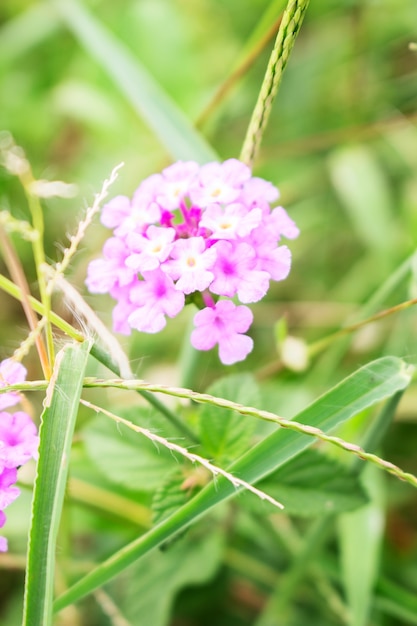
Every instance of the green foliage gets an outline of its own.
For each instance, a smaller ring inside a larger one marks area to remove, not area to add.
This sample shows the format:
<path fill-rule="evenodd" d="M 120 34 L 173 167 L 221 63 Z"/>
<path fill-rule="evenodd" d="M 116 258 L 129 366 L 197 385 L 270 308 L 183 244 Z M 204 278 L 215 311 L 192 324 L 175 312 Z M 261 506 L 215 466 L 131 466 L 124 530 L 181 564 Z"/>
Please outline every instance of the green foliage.
<path fill-rule="evenodd" d="M 107 479 L 116 484 L 143 491 L 152 491 L 159 486 L 175 464 L 175 457 L 172 452 L 146 439 L 123 425 L 117 425 L 103 415 L 99 415 L 84 429 L 83 436 L 88 454 Z M 118 413 L 133 423 L 156 429 L 163 427 L 166 433 L 166 423 L 154 410 L 141 407 L 122 410 Z"/>
<path fill-rule="evenodd" d="M 193 588 L 210 580 L 219 568 L 223 554 L 224 546 L 224 538 L 223 533 L 218 531 L 210 532 L 209 526 L 197 533 L 191 533 L 166 549 L 152 552 L 126 570 L 127 585 L 123 601 L 124 613 L 131 623 L 146 623 L 155 626 L 164 626 L 170 623 L 170 614 L 175 597 L 181 589 L 187 586 Z"/>
<path fill-rule="evenodd" d="M 374 468 L 369 467 L 363 472 L 371 502 L 359 510 L 342 516 L 339 521 L 341 552 L 341 559 L 343 571 L 343 579 L 350 608 L 350 619 L 349 624 L 353 626 L 364 626 L 369 623 L 369 617 L 372 600 L 372 594 L 378 572 L 383 532 L 384 518 L 383 485 L 379 475 L 375 475 Z M 362 563 L 359 569 L 357 564 Z"/>
<path fill-rule="evenodd" d="M 397 359 L 385 358 L 363 367 L 322 396 L 297 416 L 299 422 L 329 431 L 366 408 L 406 387 L 410 380 L 403 363 Z M 59 610 L 89 593 L 115 576 L 136 560 L 181 532 L 209 511 L 214 506 L 236 494 L 239 490 L 221 475 L 206 487 L 189 502 L 160 524 L 100 565 L 58 598 L 55 603 L 55 609 Z M 230 470 L 248 482 L 256 482 L 271 473 L 290 459 L 308 447 L 314 441 L 311 436 L 291 430 L 280 429 L 264 439 L 234 463 Z"/>
<path fill-rule="evenodd" d="M 214 458 L 218 464 L 228 463 L 242 454 L 248 447 L 256 425 L 255 421 L 248 416 L 227 409 L 223 409 L 209 405 L 204 405 L 199 412 L 199 431 L 204 450 L 209 458 Z M 217 381 L 206 390 L 208 394 L 230 400 L 246 406 L 259 406 L 259 391 L 254 379 L 249 374 L 230 376 Z"/>
<path fill-rule="evenodd" d="M 258 487 L 279 501 L 284 503 L 286 513 L 292 515 L 306 517 L 340 513 L 361 507 L 367 502 L 368 498 L 357 476 L 352 475 L 344 465 L 315 450 L 307 450 L 287 463 L 267 478 L 259 483 Z M 266 502 L 259 501 L 250 494 L 244 494 L 240 499 L 241 503 L 260 514 L 269 514 L 273 512 L 273 507 Z"/>
<path fill-rule="evenodd" d="M 41 419 L 39 460 L 35 482 L 32 510 L 32 524 L 30 532 L 23 625 L 28 626 L 34 624 L 41 624 L 48 626 L 52 624 L 52 604 L 54 584 L 55 556 L 57 538 L 64 498 L 72 440 L 88 355 L 91 346 L 87 341 L 80 345 L 67 344 L 57 357 L 54 373 L 49 386 Z"/>
<path fill-rule="evenodd" d="M 35 626 L 50 624 L 53 594 L 58 610 L 73 600 L 76 604 L 54 621 L 93 624 L 198 624 L 202 626 L 338 626 L 397 626 L 417 623 L 415 490 L 371 466 L 381 459 L 334 452 L 301 429 L 304 423 L 353 442 L 405 469 L 407 477 L 417 474 L 415 400 L 416 386 L 403 360 L 415 362 L 417 335 L 414 307 L 335 338 L 333 331 L 415 298 L 417 141 L 415 88 L 417 57 L 409 42 L 415 41 L 416 0 L 357 1 L 311 0 L 270 116 L 254 171 L 280 187 L 281 201 L 301 229 L 301 237 L 292 243 L 293 267 L 289 280 L 272 286 L 266 299 L 253 306 L 255 348 L 246 363 L 227 371 L 213 353 L 188 354 L 187 371 L 177 360 L 182 339 L 188 342 L 185 318 L 173 320 L 161 334 L 122 339 L 137 377 L 155 383 L 179 384 L 244 405 L 245 413 L 193 398 L 186 405 L 154 391 L 140 390 L 152 410 L 120 386 L 115 393 L 94 387 L 97 379 L 119 374 L 114 351 L 96 343 L 90 353 L 102 363 L 89 362 L 84 397 L 249 482 L 286 505 L 283 512 L 161 444 L 82 406 L 82 422 L 70 451 L 88 346 L 65 348 L 48 389 L 48 403 L 42 414 L 41 449 L 34 492 L 28 557 L 24 624 Z M 119 161 L 126 163 L 110 195 L 131 194 L 145 176 L 160 170 L 171 158 L 206 160 L 239 156 L 273 45 L 273 29 L 287 3 L 282 0 L 125 1 L 122 6 L 109 0 L 3 0 L 0 4 L 0 105 L 3 126 L 27 152 L 35 177 L 77 182 L 80 193 L 76 198 L 45 200 L 45 257 L 55 263 L 91 194 Z M 0 555 L 0 623 L 20 626 L 25 550 L 32 477 L 22 471 L 20 481 L 24 496 L 6 510 L 10 555 Z M 17 300 L 22 292 L 1 275 L 0 343 L 5 357 L 28 332 Z M 70 283 L 83 295 L 86 263 L 98 255 L 107 232 L 98 224 L 90 229 L 71 265 Z M 30 220 L 24 196 L 15 178 L 0 168 L 0 210 L 10 210 L 16 220 Z M 91 330 L 60 294 L 53 301 L 51 320 L 62 331 L 80 339 Z M 312 357 L 303 371 L 290 370 L 292 360 L 277 352 L 276 339 L 300 338 Z M 36 299 L 39 295 L 31 247 L 14 233 L 12 237 Z M 88 298 L 88 302 L 110 327 L 109 298 Z M 289 431 L 264 420 L 260 409 L 297 421 Z M 33 415 L 41 415 L 46 381 L 32 386 Z M 33 350 L 24 357 L 32 380 L 44 378 Z M 42 316 L 46 306 L 33 298 L 30 305 Z M 92 594 L 104 583 L 107 597 Z M 360 420 L 352 419 L 367 407 Z M 78 603 L 88 593 L 91 601 Z"/>

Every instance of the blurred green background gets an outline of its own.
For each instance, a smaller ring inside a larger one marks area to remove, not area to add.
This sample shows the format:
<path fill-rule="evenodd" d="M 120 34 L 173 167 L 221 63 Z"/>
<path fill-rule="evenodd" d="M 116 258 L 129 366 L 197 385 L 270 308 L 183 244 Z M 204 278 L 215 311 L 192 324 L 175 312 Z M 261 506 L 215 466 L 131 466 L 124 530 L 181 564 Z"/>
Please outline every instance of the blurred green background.
<path fill-rule="evenodd" d="M 417 296 L 416 262 L 407 261 L 415 251 L 417 234 L 417 53 L 410 44 L 417 41 L 417 3 L 413 0 L 312 0 L 286 71 L 253 172 L 272 181 L 281 190 L 281 201 L 301 229 L 300 238 L 292 243 L 293 265 L 289 280 L 272 286 L 266 300 L 253 306 L 255 350 L 245 363 L 228 369 L 220 366 L 215 352 L 201 355 L 190 382 L 199 390 L 223 373 L 242 370 L 255 373 L 264 381 L 264 407 L 288 416 L 357 367 L 383 354 L 394 354 L 416 363 L 417 323 L 413 308 L 368 326 L 318 355 L 303 373 L 282 367 L 274 327 L 284 317 L 290 334 L 312 343 L 343 325 Z M 69 234 L 115 164 L 126 163 L 110 194 L 131 194 L 143 178 L 175 160 L 171 144 L 160 139 L 120 86 L 120 75 L 110 72 L 112 52 L 105 48 L 93 55 L 90 46 L 93 36 L 73 2 L 2 0 L 0 7 L 0 128 L 9 131 L 27 154 L 37 178 L 58 179 L 78 184 L 77 197 L 45 201 L 46 251 L 51 261 L 57 260 Z M 123 47 L 133 64 L 149 73 L 222 158 L 238 157 L 273 43 L 266 39 L 286 2 L 265 0 L 134 0 L 82 2 L 79 6 L 92 18 L 88 25 L 106 29 Z M 388 479 L 385 547 L 381 569 L 412 594 L 417 591 L 417 499 L 410 489 Z M 182 381 L 178 364 L 190 314 L 185 313 L 157 336 L 134 335 L 122 339 L 139 377 L 174 384 Z M 223 611 L 216 624 L 248 625 L 264 599 L 265 589 L 254 588 L 242 577 L 231 580 L 227 565 L 206 593 Z M 409 390 L 380 453 L 407 470 L 417 473 L 416 389 Z M 87 262 L 99 255 L 107 231 L 96 220 L 73 264 L 69 278 L 110 326 L 111 298 L 88 296 L 84 286 Z M 26 335 L 25 322 L 17 302 L 1 293 L 0 322 L 1 357 L 8 356 Z M 0 168 L 0 209 L 9 209 L 16 218 L 29 219 L 25 199 L 17 181 Z M 388 600 L 371 623 L 392 626 L 417 623 L 417 607 L 413 619 L 386 609 Z M 198 615 L 172 622 L 175 626 L 213 623 L 213 615 L 205 621 L 191 600 L 180 597 L 180 612 Z M 335 624 L 327 614 L 303 612 L 304 604 L 288 624 L 321 624 Z M 30 247 L 15 239 L 35 294 L 35 276 Z M 34 378 L 40 375 L 35 359 L 28 365 Z M 59 297 L 55 309 L 71 320 Z M 264 547 L 255 546 L 253 553 L 262 561 Z M 221 98 L 215 96 L 225 83 L 228 88 Z M 240 541 L 245 542 L 251 531 L 244 529 Z M 8 598 L 6 582 L 1 597 Z"/>

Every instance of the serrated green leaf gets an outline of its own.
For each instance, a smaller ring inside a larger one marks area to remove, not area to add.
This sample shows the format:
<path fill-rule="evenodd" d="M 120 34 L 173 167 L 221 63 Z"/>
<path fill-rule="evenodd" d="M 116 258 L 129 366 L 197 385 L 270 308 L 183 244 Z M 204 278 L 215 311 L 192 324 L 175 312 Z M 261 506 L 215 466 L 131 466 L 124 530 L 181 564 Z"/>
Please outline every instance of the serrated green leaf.
<path fill-rule="evenodd" d="M 81 392 L 90 346 L 89 341 L 81 344 L 67 344 L 57 356 L 52 377 L 48 387 L 44 404 L 44 410 L 41 417 L 39 457 L 33 495 L 32 516 L 25 587 L 23 626 L 49 626 L 52 622 L 52 607 L 54 584 L 56 542 L 64 498 L 70 452 Z"/>
<path fill-rule="evenodd" d="M 256 427 L 256 420 L 250 417 L 242 415 L 234 411 L 204 404 L 200 411 L 199 418 L 199 428 L 201 440 L 206 453 L 220 463 L 229 462 L 241 454 L 248 448 L 251 437 Z M 218 380 L 207 389 L 207 393 L 249 406 L 256 406 L 259 402 L 259 389 L 253 377 L 248 374 L 237 374 Z"/>
<path fill-rule="evenodd" d="M 169 475 L 161 486 L 155 491 L 152 503 L 153 523 L 158 524 L 191 499 L 195 495 L 196 490 L 206 485 L 211 480 L 211 474 L 204 467 L 198 466 L 185 466 L 179 468 Z"/>
<path fill-rule="evenodd" d="M 128 585 L 123 610 L 131 624 L 148 624 L 154 626 L 164 626 L 169 623 L 171 609 L 175 596 L 182 587 L 205 583 L 213 577 L 221 562 L 224 540 L 223 535 L 218 532 L 211 532 L 202 537 L 194 533 L 181 540 L 163 551 L 154 551 L 129 569 Z"/>
<path fill-rule="evenodd" d="M 181 487 L 184 482 L 184 474 L 181 469 L 177 469 L 167 477 L 163 484 L 155 491 L 152 503 L 152 520 L 155 525 L 170 515 L 181 506 L 185 504 L 189 498 L 186 490 L 181 488 Z"/>
<path fill-rule="evenodd" d="M 97 415 L 83 431 L 83 437 L 88 455 L 107 479 L 114 483 L 133 489 L 145 491 L 152 491 L 162 484 L 166 477 L 175 467 L 175 456 L 171 451 L 154 443 L 138 433 L 121 424 L 117 424 L 103 415 Z M 155 410 L 143 407 L 119 410 L 118 414 L 133 423 L 152 430 L 159 430 L 162 426 L 164 434 L 168 436 L 166 423 Z"/>
<path fill-rule="evenodd" d="M 352 475 L 344 465 L 315 450 L 306 450 L 257 485 L 259 489 L 267 493 L 284 505 L 287 514 L 307 517 L 349 511 L 366 504 L 368 498 L 357 476 Z M 275 513 L 276 509 L 266 502 L 255 498 L 250 494 L 243 494 L 238 501 L 259 513 Z"/>
<path fill-rule="evenodd" d="M 328 432 L 366 408 L 393 395 L 398 391 L 407 387 L 411 378 L 410 368 L 402 360 L 392 357 L 385 357 L 362 367 L 319 398 L 297 416 L 297 421 L 317 427 Z M 162 544 L 198 520 L 214 506 L 241 491 L 220 475 L 206 487 L 188 503 L 164 521 L 114 555 L 76 583 L 56 600 L 54 607 L 58 611 L 86 595 L 105 583 L 147 552 Z M 292 430 L 278 429 L 259 443 L 231 466 L 229 470 L 247 482 L 254 483 L 267 476 L 308 447 L 314 442 L 314 438 Z"/>

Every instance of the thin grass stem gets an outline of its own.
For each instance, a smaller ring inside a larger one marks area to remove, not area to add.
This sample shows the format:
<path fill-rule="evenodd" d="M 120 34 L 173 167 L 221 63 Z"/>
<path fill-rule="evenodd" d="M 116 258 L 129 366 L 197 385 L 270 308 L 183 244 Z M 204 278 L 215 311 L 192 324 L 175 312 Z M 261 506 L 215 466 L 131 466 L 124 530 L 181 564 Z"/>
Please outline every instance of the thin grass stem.
<path fill-rule="evenodd" d="M 309 0 L 289 0 L 282 18 L 275 43 L 257 101 L 249 125 L 240 155 L 240 159 L 250 167 L 252 167 L 260 147 L 261 141 L 267 125 L 271 111 L 273 102 L 278 90 L 282 76 L 303 20 Z"/>

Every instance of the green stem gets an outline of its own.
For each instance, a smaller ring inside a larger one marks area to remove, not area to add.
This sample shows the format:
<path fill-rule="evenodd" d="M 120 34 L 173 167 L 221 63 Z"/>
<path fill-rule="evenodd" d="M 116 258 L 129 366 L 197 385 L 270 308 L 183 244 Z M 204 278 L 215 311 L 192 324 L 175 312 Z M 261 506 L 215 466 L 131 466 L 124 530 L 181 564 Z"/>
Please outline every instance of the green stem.
<path fill-rule="evenodd" d="M 191 441 L 195 443 L 199 443 L 198 438 L 192 430 L 182 421 L 150 391 L 139 388 L 135 390 L 150 404 L 159 412 L 163 415 L 174 425 L 176 429 L 184 435 Z M 118 366 L 107 352 L 95 344 L 93 344 L 90 352 L 93 357 L 108 368 L 111 371 L 120 377 L 120 370 Z"/>
<path fill-rule="evenodd" d="M 281 22 L 275 43 L 261 88 L 245 138 L 240 157 L 243 162 L 252 167 L 259 148 L 269 117 L 274 99 L 277 93 L 282 77 L 285 68 L 308 6 L 309 0 L 289 0 Z"/>
<path fill-rule="evenodd" d="M 144 397 L 166 416 L 169 410 L 164 405 L 160 408 L 157 400 L 151 393 L 161 393 L 194 401 L 198 403 L 207 404 L 236 411 L 243 415 L 247 415 L 278 424 L 283 428 L 313 437 L 336 446 L 352 454 L 360 459 L 371 462 L 378 467 L 417 488 L 417 477 L 410 473 L 404 471 L 400 468 L 374 454 L 367 452 L 359 446 L 348 442 L 338 437 L 329 435 L 317 427 L 292 420 L 285 419 L 273 413 L 239 404 L 226 399 L 199 393 L 186 389 L 157 385 L 140 380 L 102 380 L 88 378 L 84 379 L 84 387 L 107 388 L 111 387 L 150 393 L 152 400 L 148 399 L 148 394 Z M 1 391 L 19 390 L 21 391 L 39 389 L 45 383 L 33 382 L 5 386 Z M 196 436 L 181 422 L 173 415 L 168 418 L 186 434 L 196 440 Z M 409 380 L 411 376 L 411 369 L 403 364 L 403 375 Z"/>
<path fill-rule="evenodd" d="M 29 327 L 34 338 L 42 368 L 45 378 L 49 379 L 52 373 L 45 345 L 41 335 L 41 327 L 38 327 L 38 319 L 29 301 L 30 291 L 24 270 L 18 257 L 11 241 L 1 225 L 0 228 L 0 246 L 3 250 L 3 255 L 6 266 L 8 269 L 11 277 L 19 287 L 21 294 L 21 302 Z"/>
<path fill-rule="evenodd" d="M 417 298 L 412 299 L 404 302 L 379 312 L 372 316 L 366 319 L 348 326 L 344 327 L 333 333 L 311 344 L 308 348 L 309 356 L 312 357 L 319 353 L 329 345 L 342 336 L 350 334 L 359 329 L 369 324 L 411 307 L 417 304 Z"/>
<path fill-rule="evenodd" d="M 85 337 L 70 324 L 58 315 L 51 311 L 49 315 L 50 322 L 54 324 L 54 325 L 76 341 L 81 342 L 85 340 Z M 11 281 L 4 276 L 0 274 L 0 288 L 14 298 L 22 302 L 23 298 L 22 290 Z M 28 296 L 28 300 L 32 309 L 42 315 L 46 317 L 45 309 L 44 305 L 35 298 L 31 296 Z"/>
<path fill-rule="evenodd" d="M 51 307 L 51 298 L 47 291 L 47 287 L 43 269 L 46 263 L 43 240 L 44 232 L 44 224 L 42 208 L 38 197 L 32 194 L 28 185 L 23 177 L 21 179 L 25 190 L 32 218 L 32 223 L 35 230 L 39 235 L 32 240 L 32 245 L 37 275 L 41 302 L 44 307 L 44 315 L 47 321 L 46 322 L 45 330 L 49 361 L 51 368 L 53 367 L 55 355 L 51 322 L 50 323 Z"/>

